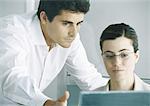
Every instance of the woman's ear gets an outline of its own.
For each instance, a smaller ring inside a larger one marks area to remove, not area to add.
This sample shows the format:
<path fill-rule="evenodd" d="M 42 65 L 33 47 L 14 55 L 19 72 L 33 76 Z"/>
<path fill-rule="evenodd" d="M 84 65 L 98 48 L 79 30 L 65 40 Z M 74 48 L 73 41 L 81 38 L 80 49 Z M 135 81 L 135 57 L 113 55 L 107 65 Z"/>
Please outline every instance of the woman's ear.
<path fill-rule="evenodd" d="M 135 54 L 135 63 L 137 63 L 139 59 L 140 55 L 139 49 Z"/>
<path fill-rule="evenodd" d="M 41 11 L 40 14 L 40 20 L 42 24 L 46 24 L 48 22 L 48 18 L 45 11 Z"/>

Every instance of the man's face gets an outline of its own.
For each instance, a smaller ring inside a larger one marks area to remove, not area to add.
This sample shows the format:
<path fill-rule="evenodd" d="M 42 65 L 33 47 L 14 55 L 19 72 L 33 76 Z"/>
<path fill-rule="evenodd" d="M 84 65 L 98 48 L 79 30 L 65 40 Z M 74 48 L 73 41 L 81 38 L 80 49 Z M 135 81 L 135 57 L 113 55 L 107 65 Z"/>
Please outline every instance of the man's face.
<path fill-rule="evenodd" d="M 139 56 L 139 53 L 134 53 L 134 50 L 132 45 L 132 41 L 129 39 L 125 37 L 118 37 L 117 39 L 111 40 L 107 40 L 103 42 L 103 47 L 102 45 L 103 53 L 103 57 L 104 63 L 106 67 L 107 73 L 109 74 L 111 79 L 118 81 L 124 80 L 129 77 L 133 77 L 133 72 L 135 68 L 135 65 L 138 60 Z"/>
<path fill-rule="evenodd" d="M 45 25 L 44 29 L 45 33 L 44 31 L 45 37 L 47 42 L 52 43 L 57 43 L 61 46 L 65 48 L 71 47 L 70 46 L 71 44 L 73 40 L 74 40 L 76 36 L 79 31 L 80 27 L 80 25 L 83 21 L 84 17 L 84 13 L 78 12 L 74 12 L 65 10 L 63 11 L 62 11 L 60 15 L 55 16 L 53 20 L 51 21 L 53 22 L 47 22 Z"/>

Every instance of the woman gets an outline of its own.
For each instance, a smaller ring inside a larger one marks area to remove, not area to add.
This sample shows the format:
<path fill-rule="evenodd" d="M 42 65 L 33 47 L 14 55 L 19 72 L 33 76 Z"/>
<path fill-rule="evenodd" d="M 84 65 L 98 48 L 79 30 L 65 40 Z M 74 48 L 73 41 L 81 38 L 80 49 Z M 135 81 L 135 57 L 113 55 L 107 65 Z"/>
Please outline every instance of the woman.
<path fill-rule="evenodd" d="M 108 75 L 109 73 L 110 79 L 107 85 L 99 88 L 95 90 L 109 91 L 112 90 L 150 90 L 150 85 L 149 85 L 144 82 L 134 73 L 135 67 L 136 64 L 139 58 L 138 40 L 137 35 L 134 29 L 128 25 L 127 25 L 123 23 L 119 24 L 113 24 L 107 27 L 103 32 L 100 38 L 100 45 L 103 59 Z"/>

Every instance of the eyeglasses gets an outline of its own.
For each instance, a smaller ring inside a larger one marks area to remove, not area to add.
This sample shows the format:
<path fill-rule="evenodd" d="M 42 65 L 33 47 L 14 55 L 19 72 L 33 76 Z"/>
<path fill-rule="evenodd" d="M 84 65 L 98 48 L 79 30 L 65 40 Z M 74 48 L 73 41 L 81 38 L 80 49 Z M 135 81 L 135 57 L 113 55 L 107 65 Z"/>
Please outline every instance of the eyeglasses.
<path fill-rule="evenodd" d="M 110 61 L 114 60 L 116 56 L 117 58 L 117 56 L 122 60 L 127 60 L 130 56 L 132 53 L 135 53 L 133 52 L 122 52 L 116 55 L 115 53 L 111 52 L 106 52 L 102 54 L 103 59 Z"/>

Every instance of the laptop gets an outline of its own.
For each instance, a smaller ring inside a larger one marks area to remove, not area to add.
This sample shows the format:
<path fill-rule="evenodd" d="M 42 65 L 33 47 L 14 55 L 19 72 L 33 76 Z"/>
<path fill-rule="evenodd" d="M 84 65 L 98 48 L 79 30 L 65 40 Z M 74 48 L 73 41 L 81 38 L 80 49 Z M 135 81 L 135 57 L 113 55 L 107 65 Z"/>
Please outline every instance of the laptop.
<path fill-rule="evenodd" d="M 106 91 L 81 91 L 79 97 L 79 105 L 77 106 L 150 106 L 150 91 L 108 91 L 110 92 Z"/>

